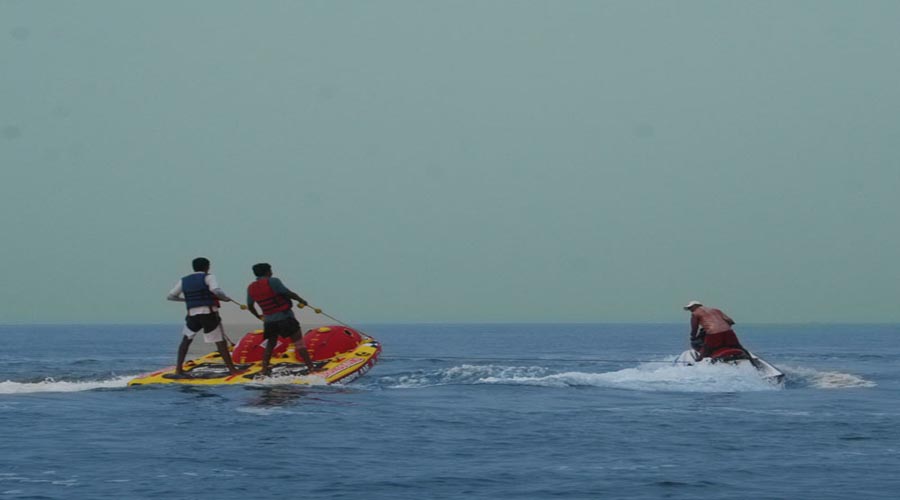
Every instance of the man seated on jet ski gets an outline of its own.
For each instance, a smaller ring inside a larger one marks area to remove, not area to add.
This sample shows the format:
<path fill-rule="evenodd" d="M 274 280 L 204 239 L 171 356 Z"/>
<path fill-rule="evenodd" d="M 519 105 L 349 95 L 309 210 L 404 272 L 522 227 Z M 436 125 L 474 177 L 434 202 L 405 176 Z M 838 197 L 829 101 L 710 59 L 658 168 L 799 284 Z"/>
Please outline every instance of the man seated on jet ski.
<path fill-rule="evenodd" d="M 740 343 L 732 327 L 736 322 L 719 309 L 704 306 L 698 301 L 694 300 L 685 305 L 684 309 L 691 312 L 691 329 L 690 333 L 691 345 L 699 354 L 698 361 L 723 348 L 741 349 L 749 357 L 747 352 Z"/>

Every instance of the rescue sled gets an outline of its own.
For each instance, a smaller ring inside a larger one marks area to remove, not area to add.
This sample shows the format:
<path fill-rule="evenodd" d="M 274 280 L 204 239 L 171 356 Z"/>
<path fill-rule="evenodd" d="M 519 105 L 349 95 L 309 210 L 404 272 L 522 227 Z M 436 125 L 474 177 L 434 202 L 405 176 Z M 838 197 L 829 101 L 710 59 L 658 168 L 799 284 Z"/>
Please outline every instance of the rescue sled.
<path fill-rule="evenodd" d="M 778 368 L 751 352 L 740 349 L 732 348 L 722 348 L 712 353 L 712 355 L 700 359 L 700 353 L 693 349 L 686 350 L 675 360 L 675 364 L 691 366 L 703 363 L 708 364 L 728 363 L 733 365 L 748 364 L 752 365 L 763 379 L 774 385 L 779 385 L 783 383 L 785 375 Z"/>
<path fill-rule="evenodd" d="M 380 343 L 352 328 L 341 326 L 329 325 L 308 331 L 303 340 L 317 371 L 310 373 L 302 359 L 295 353 L 293 341 L 280 337 L 273 351 L 270 363 L 271 377 L 291 384 L 320 385 L 350 382 L 363 375 L 374 366 L 381 351 Z M 262 330 L 256 330 L 245 335 L 231 350 L 231 357 L 240 374 L 231 376 L 218 351 L 184 363 L 184 375 L 177 375 L 174 366 L 139 376 L 128 382 L 128 386 L 158 384 L 211 385 L 255 383 L 260 380 L 261 362 L 265 347 L 265 341 Z"/>

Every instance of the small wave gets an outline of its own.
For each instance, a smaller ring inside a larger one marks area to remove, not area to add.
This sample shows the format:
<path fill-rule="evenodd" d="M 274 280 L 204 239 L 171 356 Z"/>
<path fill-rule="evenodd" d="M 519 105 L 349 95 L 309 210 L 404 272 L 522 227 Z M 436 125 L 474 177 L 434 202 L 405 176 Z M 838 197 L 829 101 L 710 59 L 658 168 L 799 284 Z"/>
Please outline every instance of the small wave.
<path fill-rule="evenodd" d="M 389 388 L 417 388 L 441 385 L 468 384 L 522 385 L 545 387 L 600 387 L 647 391 L 702 392 L 733 392 L 775 390 L 781 388 L 763 380 L 752 366 L 712 365 L 684 366 L 661 365 L 657 363 L 649 363 L 612 372 L 575 372 L 549 373 L 548 368 L 493 365 L 462 365 L 440 370 L 380 378 L 379 382 Z"/>
<path fill-rule="evenodd" d="M 240 413 L 244 413 L 261 416 L 269 416 L 278 413 L 281 407 L 240 407 L 235 410 Z"/>
<path fill-rule="evenodd" d="M 797 367 L 784 367 L 784 370 L 790 382 L 822 389 L 839 389 L 868 388 L 875 387 L 877 384 L 862 377 L 848 373 L 837 372 L 833 371 L 821 371 L 809 368 Z"/>
<path fill-rule="evenodd" d="M 644 391 L 700 392 L 738 392 L 772 390 L 780 388 L 762 379 L 754 368 L 748 365 L 735 366 L 726 364 L 687 366 L 682 365 L 670 366 L 655 364 L 644 364 L 637 367 L 608 372 L 593 373 L 585 372 L 567 372 L 531 378 L 486 378 L 483 383 L 518 384 L 557 387 L 566 387 L 589 386 Z"/>
<path fill-rule="evenodd" d="M 122 388 L 126 387 L 128 382 L 134 376 L 123 376 L 107 380 L 91 381 L 58 381 L 50 378 L 37 382 L 16 382 L 8 380 L 0 383 L 0 394 L 52 393 L 55 392 L 78 392 L 99 389 Z"/>
<path fill-rule="evenodd" d="M 538 377 L 543 375 L 548 371 L 541 367 L 521 367 L 494 365 L 476 365 L 464 364 L 459 366 L 428 372 L 424 371 L 396 376 L 386 376 L 379 379 L 380 384 L 389 388 L 417 388 L 444 385 L 465 385 L 482 383 L 487 378 L 498 377 L 511 379 L 518 377 Z"/>

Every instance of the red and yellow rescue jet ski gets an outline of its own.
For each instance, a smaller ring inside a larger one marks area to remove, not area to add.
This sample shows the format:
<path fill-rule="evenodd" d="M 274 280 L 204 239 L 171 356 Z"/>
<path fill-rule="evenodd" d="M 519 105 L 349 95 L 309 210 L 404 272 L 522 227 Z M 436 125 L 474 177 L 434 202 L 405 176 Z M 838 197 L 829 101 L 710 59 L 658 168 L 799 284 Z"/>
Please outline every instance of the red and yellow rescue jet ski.
<path fill-rule="evenodd" d="M 361 376 L 374 366 L 382 350 L 379 342 L 355 329 L 340 325 L 329 325 L 310 330 L 304 336 L 303 341 L 317 370 L 310 373 L 302 359 L 294 351 L 293 341 L 280 338 L 273 351 L 270 366 L 272 379 L 292 384 L 321 385 L 350 382 Z M 262 329 L 247 333 L 232 349 L 231 354 L 236 368 L 241 372 L 237 375 L 230 375 L 220 355 L 216 352 L 185 362 L 184 375 L 176 374 L 174 366 L 139 376 L 128 382 L 129 386 L 157 384 L 207 385 L 240 384 L 258 382 L 265 343 Z"/>

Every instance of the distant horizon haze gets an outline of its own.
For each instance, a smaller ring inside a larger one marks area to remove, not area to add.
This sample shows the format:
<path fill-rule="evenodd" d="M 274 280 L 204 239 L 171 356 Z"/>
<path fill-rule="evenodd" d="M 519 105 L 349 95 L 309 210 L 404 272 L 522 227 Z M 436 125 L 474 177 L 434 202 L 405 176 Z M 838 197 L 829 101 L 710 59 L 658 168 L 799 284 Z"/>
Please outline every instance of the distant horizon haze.
<path fill-rule="evenodd" d="M 0 0 L 0 256 L 0 323 L 177 323 L 184 307 L 164 298 L 195 256 L 207 256 L 224 290 L 242 303 L 256 262 L 270 262 L 276 275 L 311 303 L 349 323 L 686 323 L 682 305 L 693 299 L 721 308 L 741 324 L 832 323 L 900 323 L 900 196 L 900 29 L 900 2 L 530 1 L 241 2 L 236 0 L 44 2 Z"/>

